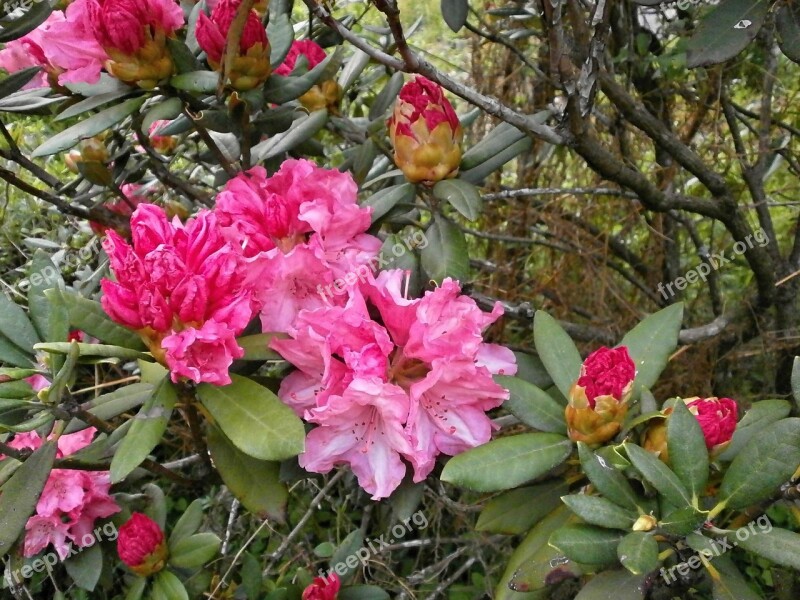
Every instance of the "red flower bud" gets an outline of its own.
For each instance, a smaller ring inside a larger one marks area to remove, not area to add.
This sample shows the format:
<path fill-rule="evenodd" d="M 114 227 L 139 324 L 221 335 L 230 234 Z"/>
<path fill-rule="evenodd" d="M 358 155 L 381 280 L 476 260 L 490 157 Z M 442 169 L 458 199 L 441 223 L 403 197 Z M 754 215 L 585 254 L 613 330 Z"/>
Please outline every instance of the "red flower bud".
<path fill-rule="evenodd" d="M 325 578 L 318 577 L 313 580 L 312 584 L 305 588 L 302 595 L 302 600 L 336 600 L 341 584 L 337 573 L 331 573 Z"/>
<path fill-rule="evenodd" d="M 450 102 L 445 98 L 441 86 L 421 76 L 417 76 L 401 89 L 393 114 L 388 121 L 389 133 L 395 153 L 395 162 L 409 181 L 432 183 L 456 176 L 461 159 L 461 144 L 463 133 L 458 118 Z"/>
<path fill-rule="evenodd" d="M 586 358 L 581 369 L 581 375 L 570 391 L 569 396 L 569 404 L 565 412 L 570 438 L 576 441 L 582 441 L 588 444 L 600 444 L 612 438 L 619 430 L 626 414 L 636 372 L 635 366 L 625 346 L 612 349 L 601 347 Z"/>
<path fill-rule="evenodd" d="M 304 40 L 294 40 L 288 53 L 281 65 L 275 69 L 274 73 L 283 76 L 290 75 L 296 66 L 297 61 L 300 56 L 304 56 L 307 61 L 309 70 L 321 63 L 327 57 L 324 50 L 316 41 L 309 39 Z"/>
<path fill-rule="evenodd" d="M 711 454 L 716 454 L 726 447 L 730 441 L 737 426 L 738 408 L 736 401 L 729 398 L 706 398 L 693 397 L 684 400 L 688 408 L 696 417 L 704 434 L 707 448 Z"/>
<path fill-rule="evenodd" d="M 251 10 L 247 18 L 239 43 L 239 53 L 234 62 L 232 72 L 228 74 L 232 85 L 237 90 L 244 91 L 255 88 L 267 79 L 271 71 L 269 56 L 269 45 L 265 30 L 256 12 Z M 221 70 L 227 37 L 241 0 L 220 0 L 212 11 L 210 17 L 201 12 L 197 18 L 196 37 L 199 47 L 206 53 L 209 64 L 217 71 Z"/>
<path fill-rule="evenodd" d="M 132 514 L 131 518 L 120 528 L 117 543 L 118 553 L 122 561 L 135 573 L 142 576 L 153 575 L 164 568 L 168 555 L 168 551 L 163 532 L 156 522 L 145 515 L 137 512 Z"/>

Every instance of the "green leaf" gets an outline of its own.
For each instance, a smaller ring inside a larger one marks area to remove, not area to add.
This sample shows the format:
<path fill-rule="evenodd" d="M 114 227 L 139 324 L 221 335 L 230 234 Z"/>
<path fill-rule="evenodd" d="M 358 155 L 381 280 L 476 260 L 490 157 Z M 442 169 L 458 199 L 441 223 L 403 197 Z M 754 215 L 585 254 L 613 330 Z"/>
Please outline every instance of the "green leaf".
<path fill-rule="evenodd" d="M 619 563 L 616 550 L 622 536 L 620 532 L 590 525 L 577 524 L 563 526 L 549 537 L 549 544 L 562 552 L 567 558 L 581 564 L 602 565 L 610 565 Z"/>
<path fill-rule="evenodd" d="M 204 517 L 203 504 L 203 500 L 196 498 L 187 508 L 183 513 L 173 528 L 169 538 L 168 545 L 171 548 L 178 542 L 188 537 L 197 532 L 201 525 Z"/>
<path fill-rule="evenodd" d="M 524 423 L 541 431 L 566 434 L 567 430 L 564 413 L 564 408 L 549 395 L 538 387 L 519 378 L 512 376 L 496 375 L 493 380 L 510 391 L 510 398 L 502 405 Z"/>
<path fill-rule="evenodd" d="M 120 388 L 112 392 L 97 397 L 81 405 L 82 409 L 87 411 L 96 417 L 103 420 L 110 420 L 146 402 L 153 395 L 154 385 L 147 383 L 134 383 Z M 90 425 L 76 418 L 65 429 L 66 435 L 86 428 Z"/>
<path fill-rule="evenodd" d="M 642 600 L 648 588 L 645 584 L 645 575 L 634 575 L 625 570 L 615 570 L 600 573 L 596 575 L 583 587 L 574 600 L 606 600 L 617 598 L 624 600 Z"/>
<path fill-rule="evenodd" d="M 148 582 L 147 578 L 141 577 L 136 577 L 128 590 L 124 600 L 141 600 L 143 596 Z"/>
<path fill-rule="evenodd" d="M 563 503 L 586 523 L 607 528 L 629 530 L 632 526 L 637 516 L 604 498 L 582 494 L 562 496 Z"/>
<path fill-rule="evenodd" d="M 189 596 L 182 582 L 170 570 L 163 570 L 156 574 L 153 581 L 152 594 L 150 600 L 189 600 Z"/>
<path fill-rule="evenodd" d="M 170 549 L 170 554 L 169 563 L 178 568 L 184 568 L 193 569 L 201 567 L 211 560 L 218 552 L 221 545 L 221 541 L 217 535 L 213 533 L 207 532 L 193 535 L 179 540 Z"/>
<path fill-rule="evenodd" d="M 667 441 L 670 463 L 674 472 L 689 491 L 695 504 L 704 490 L 708 480 L 709 466 L 709 459 L 703 432 L 697 419 L 689 410 L 683 401 L 677 401 L 675 405 L 673 412 L 667 421 Z"/>
<path fill-rule="evenodd" d="M 780 565 L 800 571 L 800 534 L 785 529 L 774 527 L 770 523 L 769 528 L 765 527 L 756 532 L 744 527 L 736 532 L 736 538 L 739 546 L 750 552 L 754 553 Z M 749 535 L 739 535 L 743 532 Z"/>
<path fill-rule="evenodd" d="M 699 511 L 693 507 L 682 507 L 671 512 L 664 516 L 658 523 L 659 530 L 675 535 L 686 535 L 695 530 L 703 524 L 706 519 L 706 513 Z"/>
<path fill-rule="evenodd" d="M 712 569 L 707 569 L 712 581 L 712 588 L 713 600 L 763 600 L 763 597 L 754 591 L 750 586 L 748 580 L 744 578 L 730 558 L 726 556 L 719 556 L 713 559 Z"/>
<path fill-rule="evenodd" d="M 147 98 L 139 97 L 130 99 L 106 109 L 72 126 L 50 138 L 34 150 L 31 156 L 36 157 L 46 156 L 58 153 L 70 148 L 82 140 L 98 134 L 110 128 L 138 110 Z"/>
<path fill-rule="evenodd" d="M 572 443 L 563 436 L 549 433 L 527 433 L 497 439 L 453 457 L 447 463 L 441 475 L 442 480 L 471 489 L 484 492 L 504 490 L 512 488 L 536 478 L 564 462 L 572 450 Z"/>
<path fill-rule="evenodd" d="M 219 76 L 217 72 L 201 70 L 175 75 L 170 79 L 170 85 L 180 90 L 202 93 L 214 93 L 219 83 Z"/>
<path fill-rule="evenodd" d="M 51 471 L 56 454 L 57 443 L 54 439 L 46 442 L 29 456 L 0 489 L 0 557 L 5 556 L 11 549 L 12 545 L 23 533 L 28 519 L 34 512 L 36 505 Z"/>
<path fill-rule="evenodd" d="M 656 384 L 661 373 L 667 365 L 669 358 L 674 352 L 677 347 L 679 334 L 683 317 L 683 303 L 677 303 L 648 316 L 625 335 L 618 346 L 626 346 L 636 366 L 636 377 L 634 385 L 634 399 L 638 397 L 642 389 L 650 389 Z"/>
<path fill-rule="evenodd" d="M 135 91 L 133 87 L 121 90 L 117 90 L 102 94 L 94 95 L 68 106 L 55 117 L 54 121 L 61 121 L 69 119 L 99 107 L 110 102 L 118 100 L 126 96 Z"/>
<path fill-rule="evenodd" d="M 208 428 L 207 441 L 212 458 L 224 483 L 247 510 L 262 519 L 268 518 L 278 521 L 284 522 L 288 492 L 285 485 L 279 479 L 280 463 L 259 460 L 251 457 L 237 449 L 218 428 L 213 426 Z"/>
<path fill-rule="evenodd" d="M 50 293 L 60 293 L 69 312 L 70 323 L 76 328 L 108 344 L 142 351 L 147 350 L 140 337 L 133 332 L 113 322 L 106 314 L 99 302 L 87 299 L 71 292 L 53 290 L 47 294 L 50 298 Z"/>
<path fill-rule="evenodd" d="M 368 117 L 371 122 L 384 116 L 389 109 L 395 102 L 404 82 L 404 77 L 402 72 L 395 72 L 388 80 L 386 84 L 377 95 L 370 108 Z"/>
<path fill-rule="evenodd" d="M 463 27 L 467 20 L 469 9 L 469 4 L 468 0 L 441 0 L 441 12 L 446 23 L 451 30 L 456 33 Z"/>
<path fill-rule="evenodd" d="M 19 348 L 29 353 L 33 353 L 33 345 L 41 341 L 35 329 L 24 310 L 3 294 L 0 294 L 0 333 Z"/>
<path fill-rule="evenodd" d="M 471 146 L 464 152 L 460 166 L 461 170 L 470 170 L 493 158 L 514 144 L 519 142 L 527 138 L 526 134 L 510 124 L 503 122 L 494 128 L 481 140 L 478 143 Z"/>
<path fill-rule="evenodd" d="M 525 152 L 531 149 L 533 142 L 531 137 L 525 136 L 479 165 L 471 169 L 462 171 L 459 175 L 459 179 L 478 185 L 487 177 L 498 170 L 508 162 Z"/>
<path fill-rule="evenodd" d="M 232 384 L 222 387 L 204 384 L 198 386 L 197 391 L 202 404 L 223 432 L 237 448 L 252 457 L 264 460 L 281 460 L 292 457 L 303 451 L 305 432 L 301 421 L 288 406 L 284 404 L 268 389 L 245 377 L 232 375 Z"/>
<path fill-rule="evenodd" d="M 81 548 L 79 552 L 65 561 L 64 565 L 69 576 L 79 588 L 92 592 L 95 588 L 98 582 L 102 572 L 103 562 L 103 554 L 99 543 L 94 543 L 93 546 Z"/>
<path fill-rule="evenodd" d="M 0 99 L 4 98 L 22 89 L 27 84 L 41 71 L 42 67 L 36 66 L 32 66 L 12 73 L 0 80 Z"/>
<path fill-rule="evenodd" d="M 170 120 L 174 119 L 180 115 L 183 105 L 181 99 L 177 97 L 164 98 L 163 100 L 149 109 L 145 114 L 142 120 L 142 132 L 147 134 L 153 123 L 160 120 Z"/>
<path fill-rule="evenodd" d="M 788 418 L 767 426 L 758 436 L 752 439 L 735 458 L 726 472 L 719 490 L 719 497 L 728 509 L 740 509 L 750 506 L 768 498 L 784 483 L 790 479 L 800 464 L 800 418 Z"/>
<path fill-rule="evenodd" d="M 60 302 L 51 300 L 44 294 L 47 289 L 63 285 L 63 280 L 59 271 L 46 252 L 41 249 L 37 249 L 34 254 L 28 275 L 30 286 L 27 294 L 30 317 L 40 339 L 57 342 L 66 340 L 68 333 L 68 318 L 65 307 Z"/>
<path fill-rule="evenodd" d="M 433 188 L 433 193 L 436 198 L 446 201 L 462 215 L 470 221 L 475 221 L 480 214 L 482 202 L 480 194 L 474 185 L 465 181 L 456 179 L 438 181 Z"/>
<path fill-rule="evenodd" d="M 584 443 L 578 442 L 578 451 L 582 469 L 592 483 L 603 496 L 623 507 L 636 509 L 640 501 L 627 479 L 607 461 L 596 454 Z"/>
<path fill-rule="evenodd" d="M 143 462 L 162 439 L 177 400 L 177 392 L 169 379 L 165 377 L 156 388 L 151 398 L 147 400 L 135 418 L 133 423 L 114 455 L 110 467 L 111 482 L 116 483 L 121 481 Z"/>
<path fill-rule="evenodd" d="M 19 17 L 5 23 L 0 31 L 0 43 L 6 43 L 20 38 L 32 31 L 45 22 L 52 12 L 54 7 L 49 1 L 42 1 L 40 2 L 35 2 Z"/>
<path fill-rule="evenodd" d="M 52 342 L 50 343 L 38 343 L 34 345 L 34 350 L 63 355 L 69 354 L 73 345 L 77 346 L 79 356 L 84 357 L 115 357 L 130 360 L 150 357 L 138 350 L 133 350 L 119 346 L 103 344 L 95 344 L 68 342 Z"/>
<path fill-rule="evenodd" d="M 278 360 L 282 359 L 280 355 L 269 347 L 271 340 L 286 337 L 286 335 L 281 333 L 263 333 L 240 337 L 236 339 L 237 344 L 243 349 L 245 353 L 241 360 L 256 361 Z"/>
<path fill-rule="evenodd" d="M 791 383 L 792 391 L 795 402 L 798 407 L 800 407 L 800 357 L 795 357 L 791 376 Z"/>
<path fill-rule="evenodd" d="M 570 389 L 580 376 L 582 360 L 574 342 L 555 319 L 542 310 L 536 310 L 533 327 L 534 341 L 537 352 L 554 383 L 561 393 L 568 398 Z"/>
<path fill-rule="evenodd" d="M 544 483 L 507 491 L 488 501 L 481 512 L 475 528 L 479 531 L 508 534 L 519 534 L 526 531 L 541 519 L 561 505 L 561 496 L 568 491 L 568 485 L 563 481 L 552 481 Z"/>
<path fill-rule="evenodd" d="M 31 367 L 34 363 L 32 354 L 26 354 L 23 350 L 4 337 L 0 335 L 0 362 L 9 365 L 13 365 L 19 367 Z"/>
<path fill-rule="evenodd" d="M 278 67 L 283 62 L 291 47 L 294 37 L 294 31 L 287 12 L 283 12 L 276 15 L 271 15 L 266 31 L 270 46 L 270 62 L 273 69 Z"/>
<path fill-rule="evenodd" d="M 652 453 L 634 444 L 625 444 L 625 449 L 633 465 L 656 490 L 671 504 L 677 507 L 690 506 L 692 503 L 690 493 L 675 473 L 671 470 Z"/>
<path fill-rule="evenodd" d="M 373 224 L 393 209 L 396 205 L 401 204 L 413 203 L 416 192 L 415 186 L 409 183 L 405 183 L 393 186 L 382 189 L 366 198 L 360 205 L 364 207 L 372 207 L 371 219 Z"/>
<path fill-rule="evenodd" d="M 342 53 L 337 50 L 305 74 L 298 76 L 274 76 L 269 78 L 263 88 L 266 100 L 275 104 L 284 104 L 300 97 L 312 88 L 318 82 L 333 79 L 336 71 L 342 60 Z M 324 110 L 320 112 L 328 113 Z"/>
<path fill-rule="evenodd" d="M 330 568 L 333 569 L 337 567 L 342 568 L 341 564 L 347 567 L 344 573 L 340 575 L 342 582 L 347 582 L 353 576 L 358 565 L 351 567 L 347 564 L 347 559 L 357 553 L 360 549 L 364 547 L 364 540 L 363 533 L 357 528 L 356 530 L 347 535 L 329 561 Z"/>
<path fill-rule="evenodd" d="M 521 593 L 543 589 L 546 579 L 556 569 L 569 572 L 578 577 L 581 573 L 580 569 L 548 544 L 549 537 L 569 521 L 575 517 L 562 505 L 543 518 L 527 535 L 510 557 L 504 573 L 495 590 L 495 600 L 516 600 L 529 596 L 520 596 Z"/>
<path fill-rule="evenodd" d="M 776 29 L 778 36 L 778 40 L 781 51 L 791 60 L 800 64 L 800 6 L 788 0 L 780 0 L 777 5 L 775 16 Z"/>
<path fill-rule="evenodd" d="M 254 161 L 264 161 L 282 154 L 291 150 L 300 144 L 308 140 L 324 127 L 328 119 L 328 110 L 317 110 L 309 114 L 305 114 L 294 120 L 287 131 L 277 134 L 254 146 L 251 151 Z"/>
<path fill-rule="evenodd" d="M 617 554 L 620 561 L 624 567 L 634 575 L 646 575 L 655 569 L 659 565 L 658 550 L 658 544 L 653 535 L 643 532 L 632 532 L 625 536 L 620 542 L 617 548 Z"/>
<path fill-rule="evenodd" d="M 469 279 L 470 268 L 469 263 L 469 252 L 463 232 L 453 223 L 445 219 L 439 215 L 435 215 L 432 223 L 425 232 L 428 243 L 421 251 L 421 265 L 430 278 L 440 284 L 447 276 L 460 281 Z"/>
<path fill-rule="evenodd" d="M 770 4 L 768 0 L 726 0 L 704 16 L 696 28 L 687 45 L 687 67 L 693 68 L 718 64 L 726 61 L 738 55 L 756 36 L 762 27 L 768 13 Z"/>
<path fill-rule="evenodd" d="M 720 454 L 719 459 L 725 461 L 730 461 L 735 458 L 750 440 L 758 436 L 767 426 L 788 416 L 791 411 L 791 404 L 784 400 L 769 399 L 756 402 L 746 413 L 737 425 L 729 446 Z"/>

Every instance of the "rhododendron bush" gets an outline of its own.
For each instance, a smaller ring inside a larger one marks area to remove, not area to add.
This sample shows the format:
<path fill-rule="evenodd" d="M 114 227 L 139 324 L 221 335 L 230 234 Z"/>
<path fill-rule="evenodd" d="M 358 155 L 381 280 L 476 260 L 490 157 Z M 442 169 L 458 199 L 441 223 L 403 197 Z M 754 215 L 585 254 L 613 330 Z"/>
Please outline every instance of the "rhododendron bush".
<path fill-rule="evenodd" d="M 486 294 L 479 279 L 498 265 L 485 259 L 488 243 L 526 244 L 526 238 L 482 232 L 490 216 L 513 225 L 504 181 L 527 160 L 546 160 L 569 148 L 640 204 L 636 211 L 680 219 L 696 198 L 701 217 L 724 219 L 734 240 L 753 238 L 746 217 L 719 215 L 712 202 L 726 198 L 713 177 L 696 174 L 715 199 L 691 197 L 665 179 L 652 189 L 624 164 L 586 146 L 599 84 L 610 98 L 618 93 L 612 74 L 595 72 L 603 56 L 602 23 L 612 20 L 599 1 L 582 22 L 583 3 L 547 2 L 541 18 L 560 32 L 560 12 L 591 51 L 551 60 L 565 94 L 539 112 L 520 111 L 461 83 L 410 45 L 398 5 L 390 0 L 337 8 L 318 2 L 231 0 L 76 0 L 11 6 L 1 22 L 0 177 L 39 210 L 50 205 L 58 226 L 97 242 L 81 274 L 63 268 L 63 252 L 30 236 L 36 251 L 12 269 L 20 277 L 0 299 L 0 553 L 5 565 L 0 588 L 17 598 L 229 599 L 441 597 L 662 599 L 700 588 L 718 598 L 753 599 L 739 567 L 749 560 L 800 569 L 800 533 L 778 525 L 742 538 L 736 534 L 760 517 L 797 513 L 800 429 L 795 407 L 782 397 L 749 404 L 663 373 L 698 336 L 677 298 L 629 311 L 640 321 L 621 337 L 559 321 L 537 302 L 511 303 Z M 480 14 L 464 0 L 443 0 L 443 20 L 456 32 Z M 675 134 L 656 130 L 653 137 L 687 170 L 697 168 L 692 149 L 677 152 Z M 619 101 L 619 110 L 644 132 L 654 130 L 651 113 Z M 537 277 L 536 261 L 520 266 L 500 288 L 509 290 Z M 33 144 L 15 128 L 36 122 L 53 133 Z M 740 545 L 733 557 L 703 551 L 734 534 Z M 550 241 L 552 222 L 534 215 L 525 226 Z M 680 582 L 667 576 L 695 554 L 701 555 Z M 519 17 L 517 7 L 486 7 L 490 18 Z M 486 39 L 520 53 L 514 38 L 499 33 Z M 453 528 L 453 537 L 421 531 L 444 523 Z M 788 262 L 781 282 L 767 281 L 770 291 L 793 279 Z M 608 245 L 622 258 L 633 252 L 619 240 Z M 554 307 L 574 299 L 550 292 Z M 800 370 L 794 368 L 794 393 L 800 397 Z M 650 272 L 638 258 L 631 273 Z M 753 40 L 735 37 L 724 50 Z M 567 332 L 582 334 L 580 351 Z M 658 154 L 659 169 L 674 163 Z"/>

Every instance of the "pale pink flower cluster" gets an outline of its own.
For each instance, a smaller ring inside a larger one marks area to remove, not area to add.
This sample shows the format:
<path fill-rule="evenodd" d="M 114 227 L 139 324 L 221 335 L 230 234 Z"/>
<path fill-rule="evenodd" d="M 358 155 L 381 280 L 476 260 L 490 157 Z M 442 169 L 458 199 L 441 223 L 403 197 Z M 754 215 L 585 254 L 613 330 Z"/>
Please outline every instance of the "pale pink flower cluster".
<path fill-rule="evenodd" d="M 44 70 L 25 87 L 32 88 L 49 86 L 48 75 L 56 77 L 59 84 L 78 83 L 96 84 L 108 58 L 107 50 L 118 50 L 132 54 L 144 45 L 146 31 L 159 29 L 169 34 L 183 26 L 184 16 L 179 4 L 173 0 L 75 0 L 63 11 L 55 10 L 44 23 L 23 37 L 8 43 L 0 52 L 0 67 L 10 73 L 34 66 L 41 66 Z"/>
<path fill-rule="evenodd" d="M 381 248 L 381 240 L 369 234 L 371 209 L 358 206 L 356 184 L 349 174 L 322 168 L 307 160 L 287 160 L 273 176 L 258 166 L 232 179 L 218 195 L 214 211 L 202 211 L 184 226 L 176 218 L 170 223 L 160 208 L 142 203 L 132 217 L 132 246 L 110 231 L 105 246 L 117 281 L 103 281 L 103 306 L 114 320 L 136 330 L 149 342 L 152 353 L 169 367 L 174 381 L 183 378 L 222 385 L 230 383 L 229 366 L 243 354 L 235 339 L 253 316 L 260 314 L 262 332 L 286 332 L 289 338 L 274 341 L 271 346 L 298 369 L 284 380 L 278 396 L 314 427 L 309 434 L 299 463 L 311 472 L 327 472 L 337 464 L 350 464 L 362 487 L 376 499 L 389 496 L 402 480 L 410 463 L 415 481 L 421 481 L 433 470 L 438 454 L 454 455 L 489 441 L 493 426 L 486 413 L 508 399 L 508 391 L 493 381 L 492 375 L 516 373 L 515 357 L 508 348 L 483 342 L 484 330 L 503 314 L 499 303 L 491 313 L 484 313 L 450 278 L 421 298 L 408 298 L 403 290 L 407 272 L 396 270 L 373 275 L 369 268 Z M 350 285 L 339 295 L 323 295 L 318 290 L 336 279 Z"/>
<path fill-rule="evenodd" d="M 36 507 L 36 513 L 27 520 L 23 552 L 26 557 L 34 556 L 52 543 L 62 561 L 70 554 L 70 542 L 79 547 L 91 546 L 95 541 L 93 530 L 95 521 L 119 512 L 120 508 L 110 494 L 110 479 L 108 471 L 87 471 L 67 469 L 52 469 Z M 69 456 L 88 445 L 97 430 L 90 428 L 73 434 L 62 435 L 57 442 L 57 459 Z M 18 433 L 8 445 L 18 450 L 26 449 L 35 450 L 42 446 L 44 440 L 35 432 Z"/>
<path fill-rule="evenodd" d="M 217 196 L 215 211 L 227 236 L 240 245 L 247 256 L 260 256 L 265 265 L 263 279 L 258 283 L 256 295 L 261 308 L 262 330 L 270 332 L 287 332 L 300 310 L 323 307 L 326 303 L 318 288 L 368 263 L 379 252 L 381 240 L 365 233 L 371 223 L 371 209 L 359 207 L 357 203 L 357 186 L 350 175 L 334 170 L 320 168 L 311 161 L 290 159 L 270 178 L 262 167 L 256 167 L 231 180 Z"/>
<path fill-rule="evenodd" d="M 288 340 L 274 340 L 271 346 L 299 369 L 284 380 L 278 396 L 307 421 L 319 425 L 307 435 L 306 450 L 300 457 L 300 464 L 309 471 L 325 473 L 341 462 L 350 465 L 362 486 L 375 499 L 388 497 L 407 473 L 403 458 L 413 467 L 413 481 L 420 482 L 433 470 L 438 454 L 454 455 L 489 441 L 493 425 L 485 412 L 496 407 L 508 398 L 508 391 L 493 381 L 492 374 L 512 375 L 517 371 L 513 352 L 502 346 L 483 343 L 483 331 L 503 313 L 499 303 L 490 315 L 481 311 L 472 299 L 460 294 L 460 284 L 447 278 L 441 286 L 418 299 L 409 299 L 401 292 L 407 274 L 400 270 L 387 271 L 350 290 L 347 305 L 302 311 Z"/>

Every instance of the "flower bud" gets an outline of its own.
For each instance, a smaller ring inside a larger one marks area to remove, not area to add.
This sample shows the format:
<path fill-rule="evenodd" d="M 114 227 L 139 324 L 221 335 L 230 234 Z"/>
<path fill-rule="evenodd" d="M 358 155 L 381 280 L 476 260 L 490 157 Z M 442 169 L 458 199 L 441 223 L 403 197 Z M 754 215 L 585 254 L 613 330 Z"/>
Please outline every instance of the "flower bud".
<path fill-rule="evenodd" d="M 342 89 L 335 80 L 329 79 L 315 85 L 297 99 L 301 105 L 311 112 L 318 110 L 326 109 L 337 114 L 341 97 Z M 295 68 L 299 58 L 304 57 L 307 63 L 307 68 L 311 70 L 325 60 L 326 56 L 325 50 L 314 40 L 306 39 L 293 42 L 287 55 L 283 62 L 275 71 L 275 75 L 287 76 L 291 74 Z"/>
<path fill-rule="evenodd" d="M 691 413 L 695 415 L 703 432 L 708 450 L 712 458 L 722 452 L 729 444 L 737 425 L 738 407 L 735 400 L 728 398 L 721 398 L 713 397 L 707 398 L 691 397 L 683 400 Z"/>
<path fill-rule="evenodd" d="M 636 521 L 632 527 L 632 531 L 638 531 L 645 532 L 650 531 L 656 527 L 657 523 L 657 519 L 651 515 L 641 515 Z"/>
<path fill-rule="evenodd" d="M 163 532 L 156 522 L 145 515 L 137 512 L 132 514 L 131 518 L 120 528 L 117 543 L 118 553 L 122 561 L 135 573 L 141 576 L 148 576 L 163 570 L 168 556 L 168 551 Z"/>
<path fill-rule="evenodd" d="M 318 577 L 314 579 L 312 583 L 306 587 L 302 594 L 302 600 L 334 600 L 337 598 L 341 583 L 337 573 L 331 573 L 325 578 Z"/>
<path fill-rule="evenodd" d="M 430 184 L 456 176 L 461 159 L 461 144 L 463 132 L 456 114 L 450 102 L 445 98 L 441 86 L 421 76 L 417 76 L 414 80 L 405 84 L 401 90 L 393 114 L 388 121 L 389 133 L 393 145 L 395 162 L 409 181 Z"/>
<path fill-rule="evenodd" d="M 81 141 L 79 145 L 80 156 L 83 161 L 92 161 L 104 163 L 108 160 L 109 156 L 108 150 L 104 142 L 99 137 L 93 137 Z"/>
<path fill-rule="evenodd" d="M 104 0 L 90 5 L 90 15 L 96 38 L 110 58 L 106 65 L 107 70 L 115 77 L 127 83 L 133 83 L 144 89 L 151 89 L 173 74 L 174 65 L 165 40 L 184 24 L 183 12 L 175 0 Z"/>
<path fill-rule="evenodd" d="M 582 441 L 591 445 L 604 443 L 616 435 L 619 431 L 628 409 L 628 405 L 636 372 L 635 366 L 625 346 L 612 349 L 602 347 L 589 355 L 582 365 L 580 377 L 570 390 L 569 401 L 565 414 L 570 438 L 575 441 Z"/>
<path fill-rule="evenodd" d="M 247 91 L 255 88 L 264 83 L 271 73 L 270 56 L 270 48 L 265 30 L 256 12 L 251 9 L 242 32 L 238 53 L 227 76 L 231 86 L 237 91 Z M 219 0 L 209 16 L 201 12 L 198 17 L 196 32 L 196 38 L 199 46 L 206 54 L 209 65 L 219 73 L 223 68 L 224 52 L 230 27 L 234 19 L 241 0 Z"/>
<path fill-rule="evenodd" d="M 173 152 L 177 146 L 178 142 L 178 138 L 176 136 L 166 135 L 160 135 L 155 133 L 161 128 L 171 123 L 171 121 L 165 120 L 156 120 L 150 125 L 148 132 L 149 140 L 153 148 L 158 152 L 162 154 L 169 154 Z"/>
<path fill-rule="evenodd" d="M 670 464 L 667 443 L 667 417 L 672 411 L 671 407 L 663 411 L 664 416 L 652 419 L 648 427 L 645 431 L 642 442 L 642 447 L 653 453 L 666 464 Z"/>

